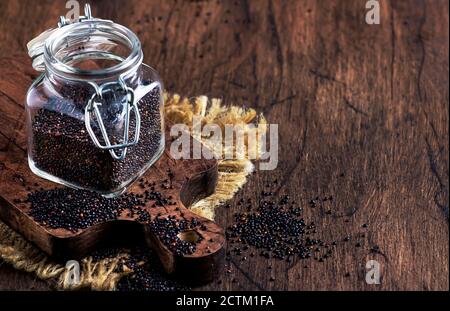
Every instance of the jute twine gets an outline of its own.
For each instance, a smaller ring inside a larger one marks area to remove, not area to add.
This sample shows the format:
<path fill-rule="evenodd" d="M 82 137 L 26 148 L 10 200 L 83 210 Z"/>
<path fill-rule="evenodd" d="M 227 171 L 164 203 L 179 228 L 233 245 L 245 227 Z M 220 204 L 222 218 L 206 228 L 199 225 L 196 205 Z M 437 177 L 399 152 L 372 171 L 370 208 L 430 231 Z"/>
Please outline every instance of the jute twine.
<path fill-rule="evenodd" d="M 126 268 L 116 269 L 128 255 L 125 251 L 114 257 L 95 261 L 91 255 L 80 261 L 80 278 L 78 282 L 72 282 L 73 268 L 68 268 L 54 261 L 39 249 L 10 228 L 0 221 L 0 258 L 17 269 L 32 273 L 38 278 L 53 283 L 57 289 L 66 290 L 88 289 L 95 290 L 115 290 L 117 284 L 122 277 L 134 271 Z M 211 124 L 218 124 L 223 131 L 225 124 L 241 125 L 244 132 L 251 131 L 251 124 L 266 124 L 264 117 L 257 114 L 255 110 L 234 106 L 224 106 L 221 100 L 214 98 L 210 100 L 205 96 L 201 96 L 191 99 L 183 98 L 178 95 L 171 95 L 165 94 L 165 119 L 175 124 L 183 123 L 191 128 L 194 116 L 201 120 L 202 125 Z M 249 144 L 246 139 L 247 153 L 238 160 L 220 160 L 218 164 L 218 183 L 214 194 L 195 203 L 191 208 L 194 213 L 209 219 L 214 219 L 215 209 L 234 196 L 237 191 L 246 183 L 248 175 L 253 171 L 254 167 L 246 154 L 255 154 L 260 155 L 259 145 Z M 208 137 L 203 137 L 203 142 L 208 146 Z M 248 150 L 255 147 L 257 150 Z"/>

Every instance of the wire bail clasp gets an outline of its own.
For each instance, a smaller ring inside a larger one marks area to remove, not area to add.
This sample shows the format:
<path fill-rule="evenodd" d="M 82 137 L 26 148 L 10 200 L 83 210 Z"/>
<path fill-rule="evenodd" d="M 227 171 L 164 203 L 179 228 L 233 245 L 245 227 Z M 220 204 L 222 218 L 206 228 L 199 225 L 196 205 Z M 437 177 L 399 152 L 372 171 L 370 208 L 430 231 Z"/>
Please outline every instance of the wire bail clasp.
<path fill-rule="evenodd" d="M 84 16 L 79 16 L 78 20 L 72 22 L 80 22 L 93 19 L 90 4 L 85 4 L 84 9 Z M 67 19 L 63 16 L 60 16 L 59 18 L 58 27 L 60 28 L 67 25 L 71 23 L 70 20 L 71 19 Z"/>
<path fill-rule="evenodd" d="M 141 117 L 135 98 L 134 90 L 126 85 L 122 77 L 120 77 L 118 82 L 108 82 L 99 87 L 95 82 L 88 82 L 95 88 L 95 92 L 88 102 L 85 108 L 85 126 L 92 140 L 97 147 L 101 149 L 108 150 L 113 158 L 117 160 L 123 160 L 126 155 L 128 147 L 135 145 L 139 142 Z M 103 121 L 99 108 L 103 104 L 96 99 L 102 99 L 104 94 L 115 91 L 112 86 L 119 84 L 120 88 L 126 93 L 126 109 L 124 119 L 125 123 L 124 126 L 123 143 L 112 145 Z M 101 144 L 91 126 L 91 117 L 93 111 L 104 142 L 104 145 Z M 132 142 L 129 141 L 130 114 L 133 110 L 136 120 L 134 138 Z M 121 149 L 120 155 L 115 151 Z"/>

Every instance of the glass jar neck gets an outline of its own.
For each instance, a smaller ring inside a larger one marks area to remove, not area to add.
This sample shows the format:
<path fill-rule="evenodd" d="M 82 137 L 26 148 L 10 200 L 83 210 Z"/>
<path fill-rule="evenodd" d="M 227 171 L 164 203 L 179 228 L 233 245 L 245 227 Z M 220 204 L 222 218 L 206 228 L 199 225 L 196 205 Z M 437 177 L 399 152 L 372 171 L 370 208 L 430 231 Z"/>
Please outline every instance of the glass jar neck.
<path fill-rule="evenodd" d="M 143 55 L 140 42 L 136 35 L 126 27 L 107 21 L 94 19 L 64 26 L 54 32 L 45 43 L 44 58 L 47 76 L 54 80 L 62 80 L 83 81 L 101 83 L 120 79 L 125 79 L 136 72 L 142 63 Z"/>

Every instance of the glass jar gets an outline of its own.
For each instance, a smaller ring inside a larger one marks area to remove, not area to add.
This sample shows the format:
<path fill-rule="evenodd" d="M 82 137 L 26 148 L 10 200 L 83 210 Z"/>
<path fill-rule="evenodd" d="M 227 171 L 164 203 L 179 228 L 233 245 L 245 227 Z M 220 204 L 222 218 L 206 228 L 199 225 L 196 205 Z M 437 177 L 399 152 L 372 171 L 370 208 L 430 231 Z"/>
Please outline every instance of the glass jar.
<path fill-rule="evenodd" d="M 45 35 L 45 40 L 41 39 L 42 53 L 35 53 L 34 69 L 44 69 L 44 73 L 35 81 L 28 91 L 26 103 L 29 166 L 36 175 L 70 187 L 99 192 L 106 196 L 115 196 L 121 193 L 159 158 L 164 149 L 164 129 L 162 83 L 156 71 L 142 62 L 143 56 L 140 41 L 132 31 L 116 23 L 86 16 L 71 24 L 60 23 L 60 27 Z"/>

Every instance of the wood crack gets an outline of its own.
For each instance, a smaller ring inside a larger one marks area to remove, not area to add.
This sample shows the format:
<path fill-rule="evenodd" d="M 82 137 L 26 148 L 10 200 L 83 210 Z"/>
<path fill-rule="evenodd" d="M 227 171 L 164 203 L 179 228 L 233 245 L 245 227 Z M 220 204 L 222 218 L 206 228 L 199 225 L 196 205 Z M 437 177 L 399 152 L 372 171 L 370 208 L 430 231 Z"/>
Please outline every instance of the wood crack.
<path fill-rule="evenodd" d="M 230 261 L 239 272 L 252 284 L 261 291 L 266 291 L 266 290 L 261 284 L 257 282 L 245 271 L 232 259 Z"/>
<path fill-rule="evenodd" d="M 269 0 L 269 5 L 268 20 L 272 36 L 272 41 L 274 42 L 276 49 L 276 56 L 279 67 L 280 73 L 278 79 L 278 85 L 276 90 L 275 97 L 271 104 L 263 109 L 263 113 L 267 114 L 271 110 L 278 100 L 280 95 L 283 81 L 284 71 L 284 59 L 281 42 L 280 36 L 277 25 L 273 9 L 273 2 Z"/>
<path fill-rule="evenodd" d="M 293 167 L 289 169 L 289 173 L 285 176 L 275 192 L 277 194 L 279 193 L 282 187 L 288 183 L 294 174 L 296 170 L 300 164 L 301 160 L 303 157 L 307 142 L 308 126 L 307 108 L 307 104 L 305 102 L 304 106 L 305 124 L 305 128 L 303 132 L 302 140 L 301 141 L 302 143 L 295 161 L 294 163 L 295 163 Z"/>
<path fill-rule="evenodd" d="M 426 5 L 424 1 L 422 1 L 423 10 L 423 14 L 421 18 L 417 37 L 421 52 L 421 57 L 418 72 L 417 82 L 417 86 L 418 96 L 421 103 L 423 100 L 423 96 L 421 86 L 421 79 L 426 55 L 425 50 L 425 46 L 422 35 L 422 30 L 424 25 L 426 21 Z"/>
<path fill-rule="evenodd" d="M 448 203 L 441 203 L 440 200 L 441 196 L 446 192 L 448 193 L 448 190 L 443 181 L 438 171 L 438 167 L 436 159 L 430 143 L 426 137 L 425 140 L 427 147 L 427 152 L 429 163 L 430 169 L 433 176 L 435 176 L 438 185 L 438 189 L 435 193 L 434 197 L 434 201 L 436 205 L 443 213 L 448 222 L 449 219 L 449 207 Z"/>
<path fill-rule="evenodd" d="M 19 149 L 25 153 L 27 152 L 26 149 L 22 148 L 21 146 L 17 144 L 15 140 L 7 136 L 7 135 L 0 131 L 0 135 L 4 137 L 8 142 L 8 143 L 5 147 L 0 149 L 0 151 L 7 151 L 10 142 L 12 144 Z"/>
<path fill-rule="evenodd" d="M 350 102 L 345 96 L 343 99 L 343 103 L 348 107 L 355 112 L 359 114 L 361 114 L 365 116 L 368 116 L 368 113 L 357 107 L 350 103 Z"/>
<path fill-rule="evenodd" d="M 21 108 L 22 109 L 24 108 L 23 105 L 21 105 L 17 102 L 10 96 L 1 90 L 0 91 L 0 95 L 6 98 L 15 105 Z"/>
<path fill-rule="evenodd" d="M 309 72 L 315 76 L 320 79 L 329 81 L 341 84 L 345 86 L 346 86 L 346 83 L 338 80 L 334 77 L 317 71 L 312 69 L 310 69 Z"/>
<path fill-rule="evenodd" d="M 390 82 L 391 90 L 391 99 L 393 102 L 394 94 L 394 81 L 395 67 L 396 51 L 396 37 L 394 19 L 394 10 L 392 6 L 392 1 L 391 4 L 391 16 L 390 20 L 391 32 L 391 50 L 392 48 L 391 55 L 391 78 Z"/>

